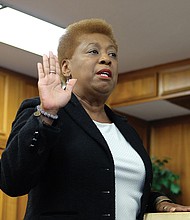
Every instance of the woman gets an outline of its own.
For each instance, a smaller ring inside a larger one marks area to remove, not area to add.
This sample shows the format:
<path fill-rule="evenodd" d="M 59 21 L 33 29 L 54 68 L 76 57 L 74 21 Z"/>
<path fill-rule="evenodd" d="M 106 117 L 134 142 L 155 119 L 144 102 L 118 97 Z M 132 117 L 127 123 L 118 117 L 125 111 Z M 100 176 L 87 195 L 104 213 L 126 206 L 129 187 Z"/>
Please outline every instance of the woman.
<path fill-rule="evenodd" d="M 96 220 L 100 219 L 121 220 L 142 220 L 145 212 L 156 211 L 190 211 L 190 208 L 174 204 L 167 197 L 155 192 L 151 192 L 152 173 L 151 162 L 138 135 L 123 117 L 117 115 L 111 111 L 105 103 L 117 83 L 118 71 L 118 62 L 117 58 L 118 48 L 110 26 L 104 21 L 100 19 L 88 19 L 80 21 L 69 26 L 66 33 L 60 40 L 58 50 L 58 59 L 50 52 L 49 57 L 43 55 L 43 63 L 38 63 L 39 83 L 38 81 L 39 97 L 24 101 L 19 109 L 5 150 L 2 155 L 1 168 L 1 189 L 10 196 L 29 195 L 25 219 L 64 219 Z M 64 78 L 67 84 L 62 83 Z"/>

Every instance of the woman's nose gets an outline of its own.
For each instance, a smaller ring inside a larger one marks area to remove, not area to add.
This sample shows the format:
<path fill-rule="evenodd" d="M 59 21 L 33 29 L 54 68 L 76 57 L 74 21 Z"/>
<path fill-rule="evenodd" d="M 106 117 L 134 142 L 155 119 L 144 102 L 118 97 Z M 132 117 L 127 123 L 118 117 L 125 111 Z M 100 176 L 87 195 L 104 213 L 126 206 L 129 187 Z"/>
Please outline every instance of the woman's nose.
<path fill-rule="evenodd" d="M 102 56 L 100 59 L 100 63 L 99 61 L 100 64 L 111 65 L 111 61 L 109 56 L 107 55 Z"/>

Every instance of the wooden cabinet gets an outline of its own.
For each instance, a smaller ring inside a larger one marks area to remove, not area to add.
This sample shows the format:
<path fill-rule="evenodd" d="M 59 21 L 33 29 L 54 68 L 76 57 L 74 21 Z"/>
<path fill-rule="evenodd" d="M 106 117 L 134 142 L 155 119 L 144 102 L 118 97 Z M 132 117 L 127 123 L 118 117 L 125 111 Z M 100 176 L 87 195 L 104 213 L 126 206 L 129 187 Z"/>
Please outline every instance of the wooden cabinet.
<path fill-rule="evenodd" d="M 24 99 L 33 97 L 38 95 L 37 80 L 32 78 L 28 77 L 15 73 L 0 68 L 0 126 L 0 155 L 2 154 L 4 147 L 5 149 L 7 139 L 10 133 L 12 123 L 15 117 L 17 111 L 21 103 Z M 13 198 L 6 195 L 0 190 L 0 219 L 5 220 L 22 220 L 24 215 L 26 206 L 27 196 Z"/>
<path fill-rule="evenodd" d="M 162 71 L 159 72 L 159 95 L 163 96 L 165 95 L 174 94 L 182 92 L 189 91 L 190 89 L 190 65 L 186 65 L 188 66 L 185 66 L 173 69 L 170 69 Z"/>
<path fill-rule="evenodd" d="M 170 64 L 158 66 L 136 71 L 130 72 L 123 74 L 119 75 L 118 83 L 107 103 L 112 107 L 127 106 L 132 104 L 136 104 L 146 102 L 157 100 L 161 100 L 176 97 L 182 96 L 190 94 L 190 59 L 182 62 L 177 62 Z"/>
<path fill-rule="evenodd" d="M 112 105 L 122 104 L 133 101 L 136 101 L 149 98 L 156 97 L 157 93 L 157 74 L 155 73 L 146 73 L 144 74 L 138 73 L 134 74 L 127 74 L 119 77 L 117 86 L 113 92 L 112 96 L 110 97 L 109 102 Z"/>

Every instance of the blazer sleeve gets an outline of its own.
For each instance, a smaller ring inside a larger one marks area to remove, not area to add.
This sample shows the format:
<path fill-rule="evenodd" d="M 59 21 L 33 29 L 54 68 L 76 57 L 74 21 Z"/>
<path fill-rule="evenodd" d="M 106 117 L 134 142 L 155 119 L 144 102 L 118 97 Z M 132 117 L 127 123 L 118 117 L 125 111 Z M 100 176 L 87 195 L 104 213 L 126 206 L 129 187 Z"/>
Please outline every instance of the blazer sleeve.
<path fill-rule="evenodd" d="M 2 154 L 0 166 L 0 187 L 4 192 L 10 196 L 18 196 L 26 194 L 39 182 L 40 176 L 44 169 L 47 159 L 52 147 L 56 144 L 57 137 L 60 129 L 53 126 L 47 126 L 41 123 L 38 117 L 35 117 L 33 113 L 36 111 L 36 107 L 39 103 L 39 98 L 34 98 L 36 99 L 25 100 L 21 105 L 18 111 L 15 119 L 12 125 L 12 129 L 10 135 L 8 139 L 6 148 Z"/>
<path fill-rule="evenodd" d="M 162 196 L 166 196 L 166 197 L 168 196 L 164 194 L 159 192 L 153 191 L 150 193 L 150 197 L 148 206 L 147 213 L 150 213 L 157 212 L 156 209 L 155 202 L 158 197 Z"/>

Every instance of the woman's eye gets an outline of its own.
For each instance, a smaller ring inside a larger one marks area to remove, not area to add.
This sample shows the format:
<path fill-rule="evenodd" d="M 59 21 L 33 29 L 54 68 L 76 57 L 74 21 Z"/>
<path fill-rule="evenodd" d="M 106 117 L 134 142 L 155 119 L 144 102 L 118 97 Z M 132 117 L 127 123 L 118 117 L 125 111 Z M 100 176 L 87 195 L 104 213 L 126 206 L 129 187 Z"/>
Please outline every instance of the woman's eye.
<path fill-rule="evenodd" d="M 98 51 L 94 49 L 95 50 L 91 50 L 87 53 L 94 54 L 98 54 Z"/>
<path fill-rule="evenodd" d="M 109 55 L 109 56 L 114 57 L 116 58 L 117 56 L 118 55 L 114 52 L 110 52 Z"/>

